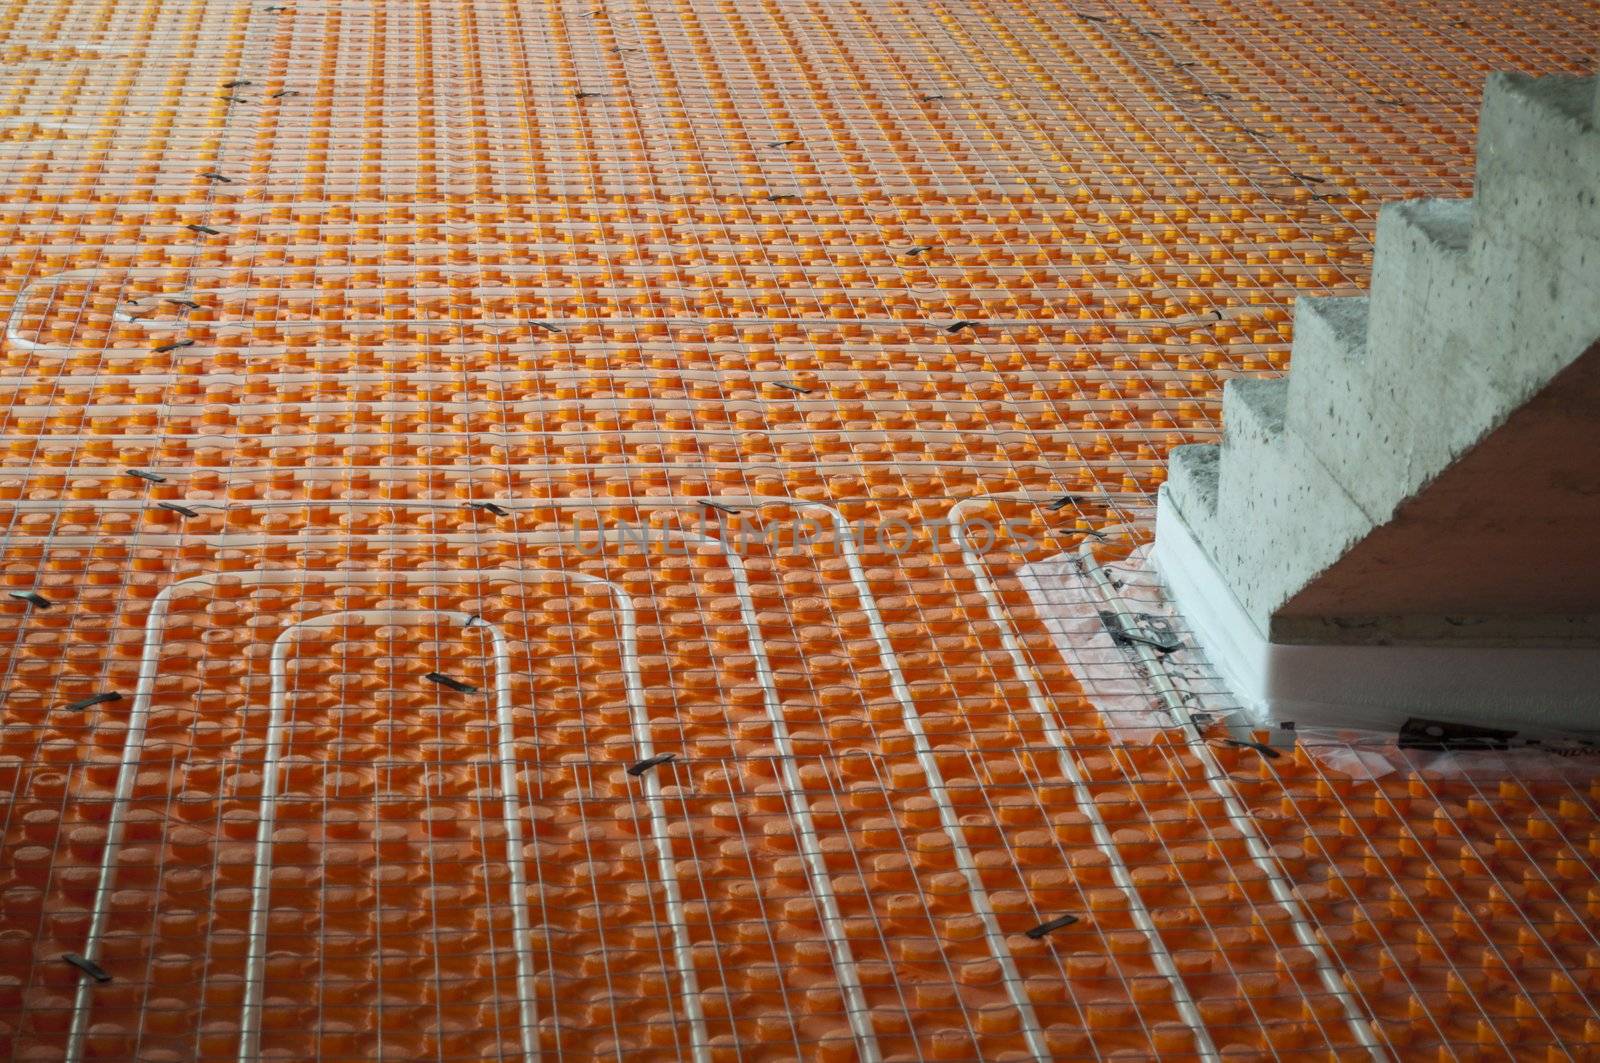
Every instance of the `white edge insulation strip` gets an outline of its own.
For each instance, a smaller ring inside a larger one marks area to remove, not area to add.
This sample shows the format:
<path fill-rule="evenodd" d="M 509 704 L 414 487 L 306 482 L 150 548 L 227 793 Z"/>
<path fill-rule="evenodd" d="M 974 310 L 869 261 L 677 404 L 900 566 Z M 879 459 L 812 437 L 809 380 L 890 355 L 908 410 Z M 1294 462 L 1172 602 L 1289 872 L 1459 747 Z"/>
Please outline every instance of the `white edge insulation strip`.
<path fill-rule="evenodd" d="M 1197 641 L 1237 700 L 1262 722 L 1393 731 L 1411 716 L 1494 725 L 1593 729 L 1600 700 L 1593 677 L 1600 674 L 1600 649 L 1409 646 L 1301 645 L 1273 644 L 1256 628 L 1163 489 L 1160 499 L 1153 563 Z"/>

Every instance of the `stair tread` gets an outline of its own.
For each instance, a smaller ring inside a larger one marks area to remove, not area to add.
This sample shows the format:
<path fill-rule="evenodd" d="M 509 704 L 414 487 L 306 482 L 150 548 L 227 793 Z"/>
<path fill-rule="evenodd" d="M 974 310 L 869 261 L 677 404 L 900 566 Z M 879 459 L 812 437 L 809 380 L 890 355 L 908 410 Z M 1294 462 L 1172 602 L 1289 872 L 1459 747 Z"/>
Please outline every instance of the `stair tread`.
<path fill-rule="evenodd" d="M 1593 123 L 1596 98 L 1600 96 L 1600 86 L 1595 77 L 1550 75 L 1532 76 L 1516 73 L 1497 73 L 1490 76 L 1500 89 L 1513 91 L 1531 100 L 1540 102 L 1569 120 L 1582 124 Z"/>
<path fill-rule="evenodd" d="M 1237 404 L 1244 404 L 1257 424 L 1270 434 L 1277 434 L 1283 431 L 1286 418 L 1289 390 L 1289 377 L 1283 376 L 1271 378 L 1235 378 L 1227 383 L 1224 396 L 1224 423 L 1226 431 L 1229 410 Z"/>
<path fill-rule="evenodd" d="M 1472 232 L 1474 213 L 1472 199 L 1426 199 L 1398 203 L 1389 208 L 1402 217 L 1410 224 L 1427 235 L 1434 244 L 1451 251 L 1464 252 L 1469 245 Z"/>

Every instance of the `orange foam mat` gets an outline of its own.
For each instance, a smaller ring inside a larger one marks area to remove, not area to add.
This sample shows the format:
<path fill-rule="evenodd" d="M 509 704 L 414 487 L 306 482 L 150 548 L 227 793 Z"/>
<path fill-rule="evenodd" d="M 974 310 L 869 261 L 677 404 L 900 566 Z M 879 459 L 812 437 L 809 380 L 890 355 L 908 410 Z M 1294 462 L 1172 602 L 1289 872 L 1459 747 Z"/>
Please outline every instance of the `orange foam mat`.
<path fill-rule="evenodd" d="M 1271 751 L 1177 720 L 1130 740 L 1090 700 L 1096 658 L 1050 636 L 1016 570 L 1084 544 L 1112 563 L 1146 539 L 1168 448 L 1214 437 L 1223 380 L 1286 368 L 1293 298 L 1362 290 L 1378 203 L 1469 190 L 1478 90 L 1488 71 L 1583 72 L 1600 36 L 1594 5 L 986 0 L 457 0 L 21 0 L 0 18 L 0 640 L 0 1054 L 21 1060 L 861 1059 L 1582 1058 L 1600 1046 L 1600 789 L 1580 759 L 1422 757 L 1329 734 Z M 1119 694 L 1159 702 L 1163 679 L 1149 668 Z M 1190 708 L 1225 708 L 1215 689 L 1193 689 Z"/>

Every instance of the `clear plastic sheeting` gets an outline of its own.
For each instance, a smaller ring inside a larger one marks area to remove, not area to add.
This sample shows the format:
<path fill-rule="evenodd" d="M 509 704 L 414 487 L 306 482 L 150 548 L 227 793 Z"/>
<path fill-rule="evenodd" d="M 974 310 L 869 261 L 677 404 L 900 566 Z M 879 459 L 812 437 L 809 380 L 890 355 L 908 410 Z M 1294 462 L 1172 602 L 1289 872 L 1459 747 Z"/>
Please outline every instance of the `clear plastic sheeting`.
<path fill-rule="evenodd" d="M 1145 742 L 1186 722 L 1175 715 L 1154 692 L 1148 670 L 1126 641 L 1112 635 L 1122 629 L 1107 612 L 1112 606 L 1088 576 L 1078 554 L 1059 554 L 1025 565 L 1016 573 L 1034 609 L 1087 697 L 1104 717 L 1108 733 L 1118 742 Z M 1163 666 L 1190 712 L 1222 716 L 1235 710 L 1230 696 L 1207 665 L 1204 654 L 1184 632 L 1182 616 L 1173 609 L 1149 560 L 1148 544 L 1102 568 L 1125 608 L 1140 622 L 1142 633 L 1161 639 L 1170 638 L 1177 648 L 1161 654 Z"/>
<path fill-rule="evenodd" d="M 1519 733 L 1517 746 L 1506 749 L 1454 749 L 1436 750 L 1403 748 L 1394 732 L 1305 727 L 1295 733 L 1306 754 L 1328 770 L 1358 779 L 1376 780 L 1413 774 L 1494 784 L 1522 779 L 1561 781 L 1586 788 L 1600 777 L 1600 745 L 1570 736 L 1551 733 L 1540 738 L 1538 746 L 1527 746 L 1528 735 Z"/>

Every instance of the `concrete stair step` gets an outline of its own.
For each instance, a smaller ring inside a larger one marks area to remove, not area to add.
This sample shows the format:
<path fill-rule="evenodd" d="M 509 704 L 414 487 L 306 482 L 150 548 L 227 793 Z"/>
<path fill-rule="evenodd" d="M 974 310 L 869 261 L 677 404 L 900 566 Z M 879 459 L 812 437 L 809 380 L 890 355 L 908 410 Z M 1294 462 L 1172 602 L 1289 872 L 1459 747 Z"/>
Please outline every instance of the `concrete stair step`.
<path fill-rule="evenodd" d="M 1286 580 L 1294 580 L 1296 567 L 1312 557 L 1329 564 L 1371 527 L 1371 521 L 1317 458 L 1310 440 L 1286 426 L 1290 380 L 1280 379 L 1235 379 L 1224 388 L 1224 439 L 1219 456 L 1216 505 L 1209 530 L 1198 534 L 1209 535 L 1219 567 L 1235 580 L 1236 593 L 1245 606 L 1277 600 Z M 1295 543 L 1294 551 L 1282 550 L 1283 539 Z"/>
<path fill-rule="evenodd" d="M 1474 285 L 1458 302 L 1464 316 L 1478 326 L 1463 354 L 1509 395 L 1525 399 L 1581 352 L 1600 326 L 1600 299 L 1592 297 L 1600 283 L 1600 123 L 1593 114 L 1597 79 L 1537 78 L 1504 74 L 1490 77 L 1481 114 L 1475 193 L 1478 215 L 1470 251 L 1474 264 Z"/>
<path fill-rule="evenodd" d="M 1376 236 L 1369 313 L 1373 368 L 1384 375 L 1416 366 L 1418 353 L 1438 343 L 1439 317 L 1460 314 L 1459 295 L 1471 274 L 1469 250 L 1476 214 L 1473 201 L 1432 199 L 1391 204 L 1381 208 Z"/>
<path fill-rule="evenodd" d="M 1208 521 L 1215 515 L 1221 446 L 1217 444 L 1192 444 L 1175 448 L 1169 453 L 1168 484 L 1186 499 L 1196 520 Z"/>
<path fill-rule="evenodd" d="M 1386 336 L 1372 319 L 1379 296 L 1301 300 L 1297 303 L 1288 418 L 1292 428 L 1314 444 L 1319 459 L 1346 492 L 1376 519 L 1383 519 L 1421 483 L 1432 478 L 1511 409 L 1511 397 L 1497 389 L 1487 375 L 1450 352 L 1461 350 L 1474 323 L 1455 308 L 1431 325 L 1425 285 L 1420 291 L 1412 321 L 1392 311 Z M 1411 251 L 1412 257 L 1465 254 L 1442 248 L 1430 235 L 1423 251 Z M 1431 277 L 1439 278 L 1455 264 L 1436 256 Z M 1409 219 L 1388 226 L 1412 231 Z"/>
<path fill-rule="evenodd" d="M 1367 400 L 1367 343 L 1370 302 L 1367 296 L 1333 298 L 1301 297 L 1295 304 L 1294 331 L 1286 419 L 1308 438 L 1326 439 L 1358 431 L 1372 419 Z"/>
<path fill-rule="evenodd" d="M 1486 87 L 1480 119 L 1474 194 L 1482 207 L 1482 225 L 1477 242 L 1488 248 L 1499 247 L 1502 239 L 1596 231 L 1600 225 L 1593 209 L 1600 183 L 1600 124 L 1594 112 L 1596 78 L 1532 77 L 1516 74 L 1493 74 Z"/>

